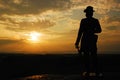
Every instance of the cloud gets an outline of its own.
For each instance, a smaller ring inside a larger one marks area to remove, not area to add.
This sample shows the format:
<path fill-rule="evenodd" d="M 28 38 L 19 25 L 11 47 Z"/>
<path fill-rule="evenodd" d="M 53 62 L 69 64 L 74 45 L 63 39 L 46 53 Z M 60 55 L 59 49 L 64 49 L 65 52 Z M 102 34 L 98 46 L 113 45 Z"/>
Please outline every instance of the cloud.
<path fill-rule="evenodd" d="M 55 23 L 50 21 L 51 20 L 43 20 L 45 21 L 33 22 L 34 23 L 26 22 L 22 22 L 14 24 L 12 25 L 14 26 L 7 26 L 6 29 L 16 31 L 33 31 L 33 30 L 37 31 L 51 27 L 55 25 Z"/>
<path fill-rule="evenodd" d="M 57 11 L 49 10 L 47 11 L 46 11 L 40 14 L 32 15 L 27 14 L 29 15 L 2 15 L 0 18 L 1 21 L 3 21 L 5 22 L 1 24 L 4 24 L 6 27 L 6 29 L 14 31 L 29 31 L 33 30 L 38 31 L 45 29 L 50 29 L 48 28 L 54 27 L 54 29 L 60 28 L 59 29 L 58 31 L 60 31 L 62 28 L 62 31 L 64 31 L 63 29 L 70 29 L 68 28 L 69 27 L 73 26 L 71 25 L 71 21 L 74 22 L 72 21 L 74 20 L 70 19 L 71 13 L 70 11 Z M 67 28 L 66 26 L 67 26 L 68 26 Z M 77 16 L 76 17 L 77 19 Z"/>
<path fill-rule="evenodd" d="M 120 23 L 120 19 L 117 14 L 118 14 L 120 13 L 116 13 L 112 12 L 112 14 L 107 14 L 101 17 L 100 21 L 103 28 L 103 29 L 107 29 L 107 31 L 112 30 L 114 30 L 119 31 L 120 27 L 119 29 Z"/>
<path fill-rule="evenodd" d="M 13 3 L 17 4 L 21 4 L 23 0 L 13 0 Z"/>
<path fill-rule="evenodd" d="M 120 6 L 120 1 L 118 0 L 91 0 L 93 1 L 89 0 L 0 0 L 0 14 L 17 14 L 21 15 L 26 14 L 36 14 L 41 13 L 48 10 L 57 10 L 59 11 L 73 8 L 74 7 L 78 7 L 78 6 L 83 9 L 84 8 L 89 5 L 91 5 L 95 7 L 96 12 L 101 13 L 99 14 L 103 14 L 109 12 L 111 10 L 119 10 Z"/>
<path fill-rule="evenodd" d="M 120 23 L 120 16 L 119 18 L 120 12 L 120 11 L 111 10 L 107 15 L 109 16 L 108 21 L 108 22 L 112 23 L 111 22 L 115 21 L 119 21 Z"/>
<path fill-rule="evenodd" d="M 73 14 L 70 16 L 72 20 L 78 20 L 79 21 L 81 17 L 83 17 L 85 15 L 83 11 L 84 10 L 77 9 L 73 9 L 71 13 Z"/>
<path fill-rule="evenodd" d="M 4 39 L 0 39 L 0 45 L 5 45 L 17 43 L 23 42 L 20 40 L 16 40 Z"/>
<path fill-rule="evenodd" d="M 24 31 L 37 30 L 37 31 L 40 30 L 45 29 L 51 27 L 55 25 L 55 22 L 49 19 L 47 19 L 44 17 L 40 15 L 23 15 L 25 16 L 17 15 L 4 15 L 0 17 L 0 19 L 2 22 L 2 24 L 6 26 L 6 29 L 14 31 Z"/>
<path fill-rule="evenodd" d="M 5 22 L 1 23 L 7 26 L 6 28 L 10 30 L 16 31 L 29 30 L 34 30 L 45 29 L 51 27 L 52 27 L 56 24 L 61 21 L 66 17 L 68 18 L 69 17 L 73 20 L 79 20 L 80 17 L 84 15 L 83 14 L 81 11 L 82 9 L 82 12 L 84 7 L 85 8 L 88 4 L 94 6 L 96 10 L 96 11 L 99 15 L 99 12 L 104 13 L 106 13 L 112 10 L 119 8 L 118 6 L 119 2 L 118 0 L 105 0 L 107 1 L 101 0 L 97 0 L 99 1 L 93 0 L 94 1 L 89 0 L 85 1 L 86 0 L 8 0 L 0 0 L 0 5 L 3 7 L 0 7 L 1 11 L 0 12 L 1 15 L 0 20 Z M 67 9 L 72 10 L 71 12 L 65 12 L 63 11 Z M 56 13 L 55 15 L 55 11 L 60 11 L 62 13 Z M 110 20 L 115 19 L 113 15 L 113 18 Z M 74 7 L 75 7 L 75 9 L 71 9 Z M 104 12 L 100 11 L 103 10 Z M 119 19 L 118 17 L 115 18 Z M 65 14 L 68 13 L 70 14 Z M 79 9 L 78 7 L 79 5 Z M 51 9 L 51 13 L 50 11 Z"/>
<path fill-rule="evenodd" d="M 20 14 L 18 15 L 25 14 L 37 14 L 43 12 L 47 10 L 63 10 L 67 9 L 71 7 L 71 3 L 70 0 L 0 0 L 0 4 L 4 7 L 0 7 L 1 10 L 0 14 Z"/>
<path fill-rule="evenodd" d="M 70 0 L 0 0 L 0 11 L 1 9 L 0 14 L 1 14 L 0 19 L 0 24 L 4 25 L 6 28 L 6 29 L 14 31 L 23 31 L 38 30 L 45 29 L 51 27 L 53 27 L 56 23 L 60 17 L 64 17 L 63 16 L 61 16 L 62 12 L 61 14 L 60 12 L 60 16 L 59 13 L 56 14 L 55 12 L 59 11 L 63 11 L 67 9 L 70 9 L 72 2 L 71 4 Z"/>
<path fill-rule="evenodd" d="M 120 10 L 120 1 L 118 0 L 91 0 L 93 1 L 89 0 L 71 0 L 74 5 L 74 7 L 76 7 L 80 6 L 78 7 L 82 9 L 89 5 L 93 6 L 95 10 L 98 14 L 105 14 L 109 12 L 111 10 L 120 11 L 119 8 Z"/>
<path fill-rule="evenodd" d="M 107 30 L 120 30 L 119 26 L 110 26 L 105 28 L 109 29 Z"/>

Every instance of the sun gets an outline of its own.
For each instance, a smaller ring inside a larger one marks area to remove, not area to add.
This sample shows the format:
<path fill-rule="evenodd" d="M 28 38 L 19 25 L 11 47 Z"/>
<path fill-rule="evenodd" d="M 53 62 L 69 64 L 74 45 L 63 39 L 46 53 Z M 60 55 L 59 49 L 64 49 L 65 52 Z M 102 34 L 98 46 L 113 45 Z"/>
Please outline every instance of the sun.
<path fill-rule="evenodd" d="M 39 34 L 35 32 L 31 32 L 33 33 L 30 33 L 30 40 L 33 41 L 38 41 Z"/>
<path fill-rule="evenodd" d="M 35 32 L 30 32 L 28 35 L 28 40 L 33 43 L 36 43 L 40 41 L 41 33 Z"/>

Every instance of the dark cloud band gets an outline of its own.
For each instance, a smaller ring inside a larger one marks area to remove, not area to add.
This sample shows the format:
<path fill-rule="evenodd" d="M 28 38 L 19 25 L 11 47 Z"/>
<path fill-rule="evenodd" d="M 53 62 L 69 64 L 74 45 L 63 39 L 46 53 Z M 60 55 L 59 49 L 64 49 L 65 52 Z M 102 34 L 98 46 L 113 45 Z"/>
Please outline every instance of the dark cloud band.
<path fill-rule="evenodd" d="M 71 7 L 71 3 L 70 0 L 21 0 L 21 1 L 16 3 L 15 0 L 0 0 L 0 5 L 5 5 L 2 7 L 0 7 L 0 14 L 20 14 L 18 15 L 23 14 L 35 14 L 43 12 L 50 9 L 51 11 L 51 9 L 54 10 L 61 10 L 65 9 L 63 10 L 70 8 Z"/>

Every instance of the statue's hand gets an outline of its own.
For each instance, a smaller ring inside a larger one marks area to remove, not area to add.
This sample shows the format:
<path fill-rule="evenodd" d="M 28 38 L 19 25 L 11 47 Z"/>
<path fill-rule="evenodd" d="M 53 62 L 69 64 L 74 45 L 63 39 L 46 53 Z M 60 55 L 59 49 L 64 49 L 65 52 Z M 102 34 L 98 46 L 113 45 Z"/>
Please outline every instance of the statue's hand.
<path fill-rule="evenodd" d="M 79 49 L 79 46 L 77 45 L 75 45 L 75 48 Z"/>

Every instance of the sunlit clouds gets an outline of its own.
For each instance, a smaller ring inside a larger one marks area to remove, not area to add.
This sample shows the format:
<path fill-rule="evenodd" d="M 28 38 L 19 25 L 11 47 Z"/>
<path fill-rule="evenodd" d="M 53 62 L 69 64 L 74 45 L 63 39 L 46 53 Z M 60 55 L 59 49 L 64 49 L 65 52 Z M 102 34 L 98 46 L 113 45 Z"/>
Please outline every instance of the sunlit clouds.
<path fill-rule="evenodd" d="M 120 17 L 119 19 L 120 11 L 120 1 L 118 0 L 68 0 L 0 0 L 0 48 L 0 52 L 6 52 L 6 49 L 8 49 L 7 53 L 8 52 L 17 52 L 17 53 L 21 52 L 30 53 L 30 52 L 34 53 L 42 53 L 46 52 L 50 53 L 55 52 L 76 52 L 74 45 L 79 27 L 80 21 L 83 18 L 85 18 L 85 14 L 84 14 L 83 10 L 89 5 L 93 6 L 95 11 L 94 16 L 95 17 L 99 19 L 103 31 L 100 35 L 99 33 L 98 47 L 98 51 L 101 52 L 107 51 L 111 51 L 115 52 L 116 51 L 120 52 L 120 37 L 119 39 L 120 33 Z"/>

